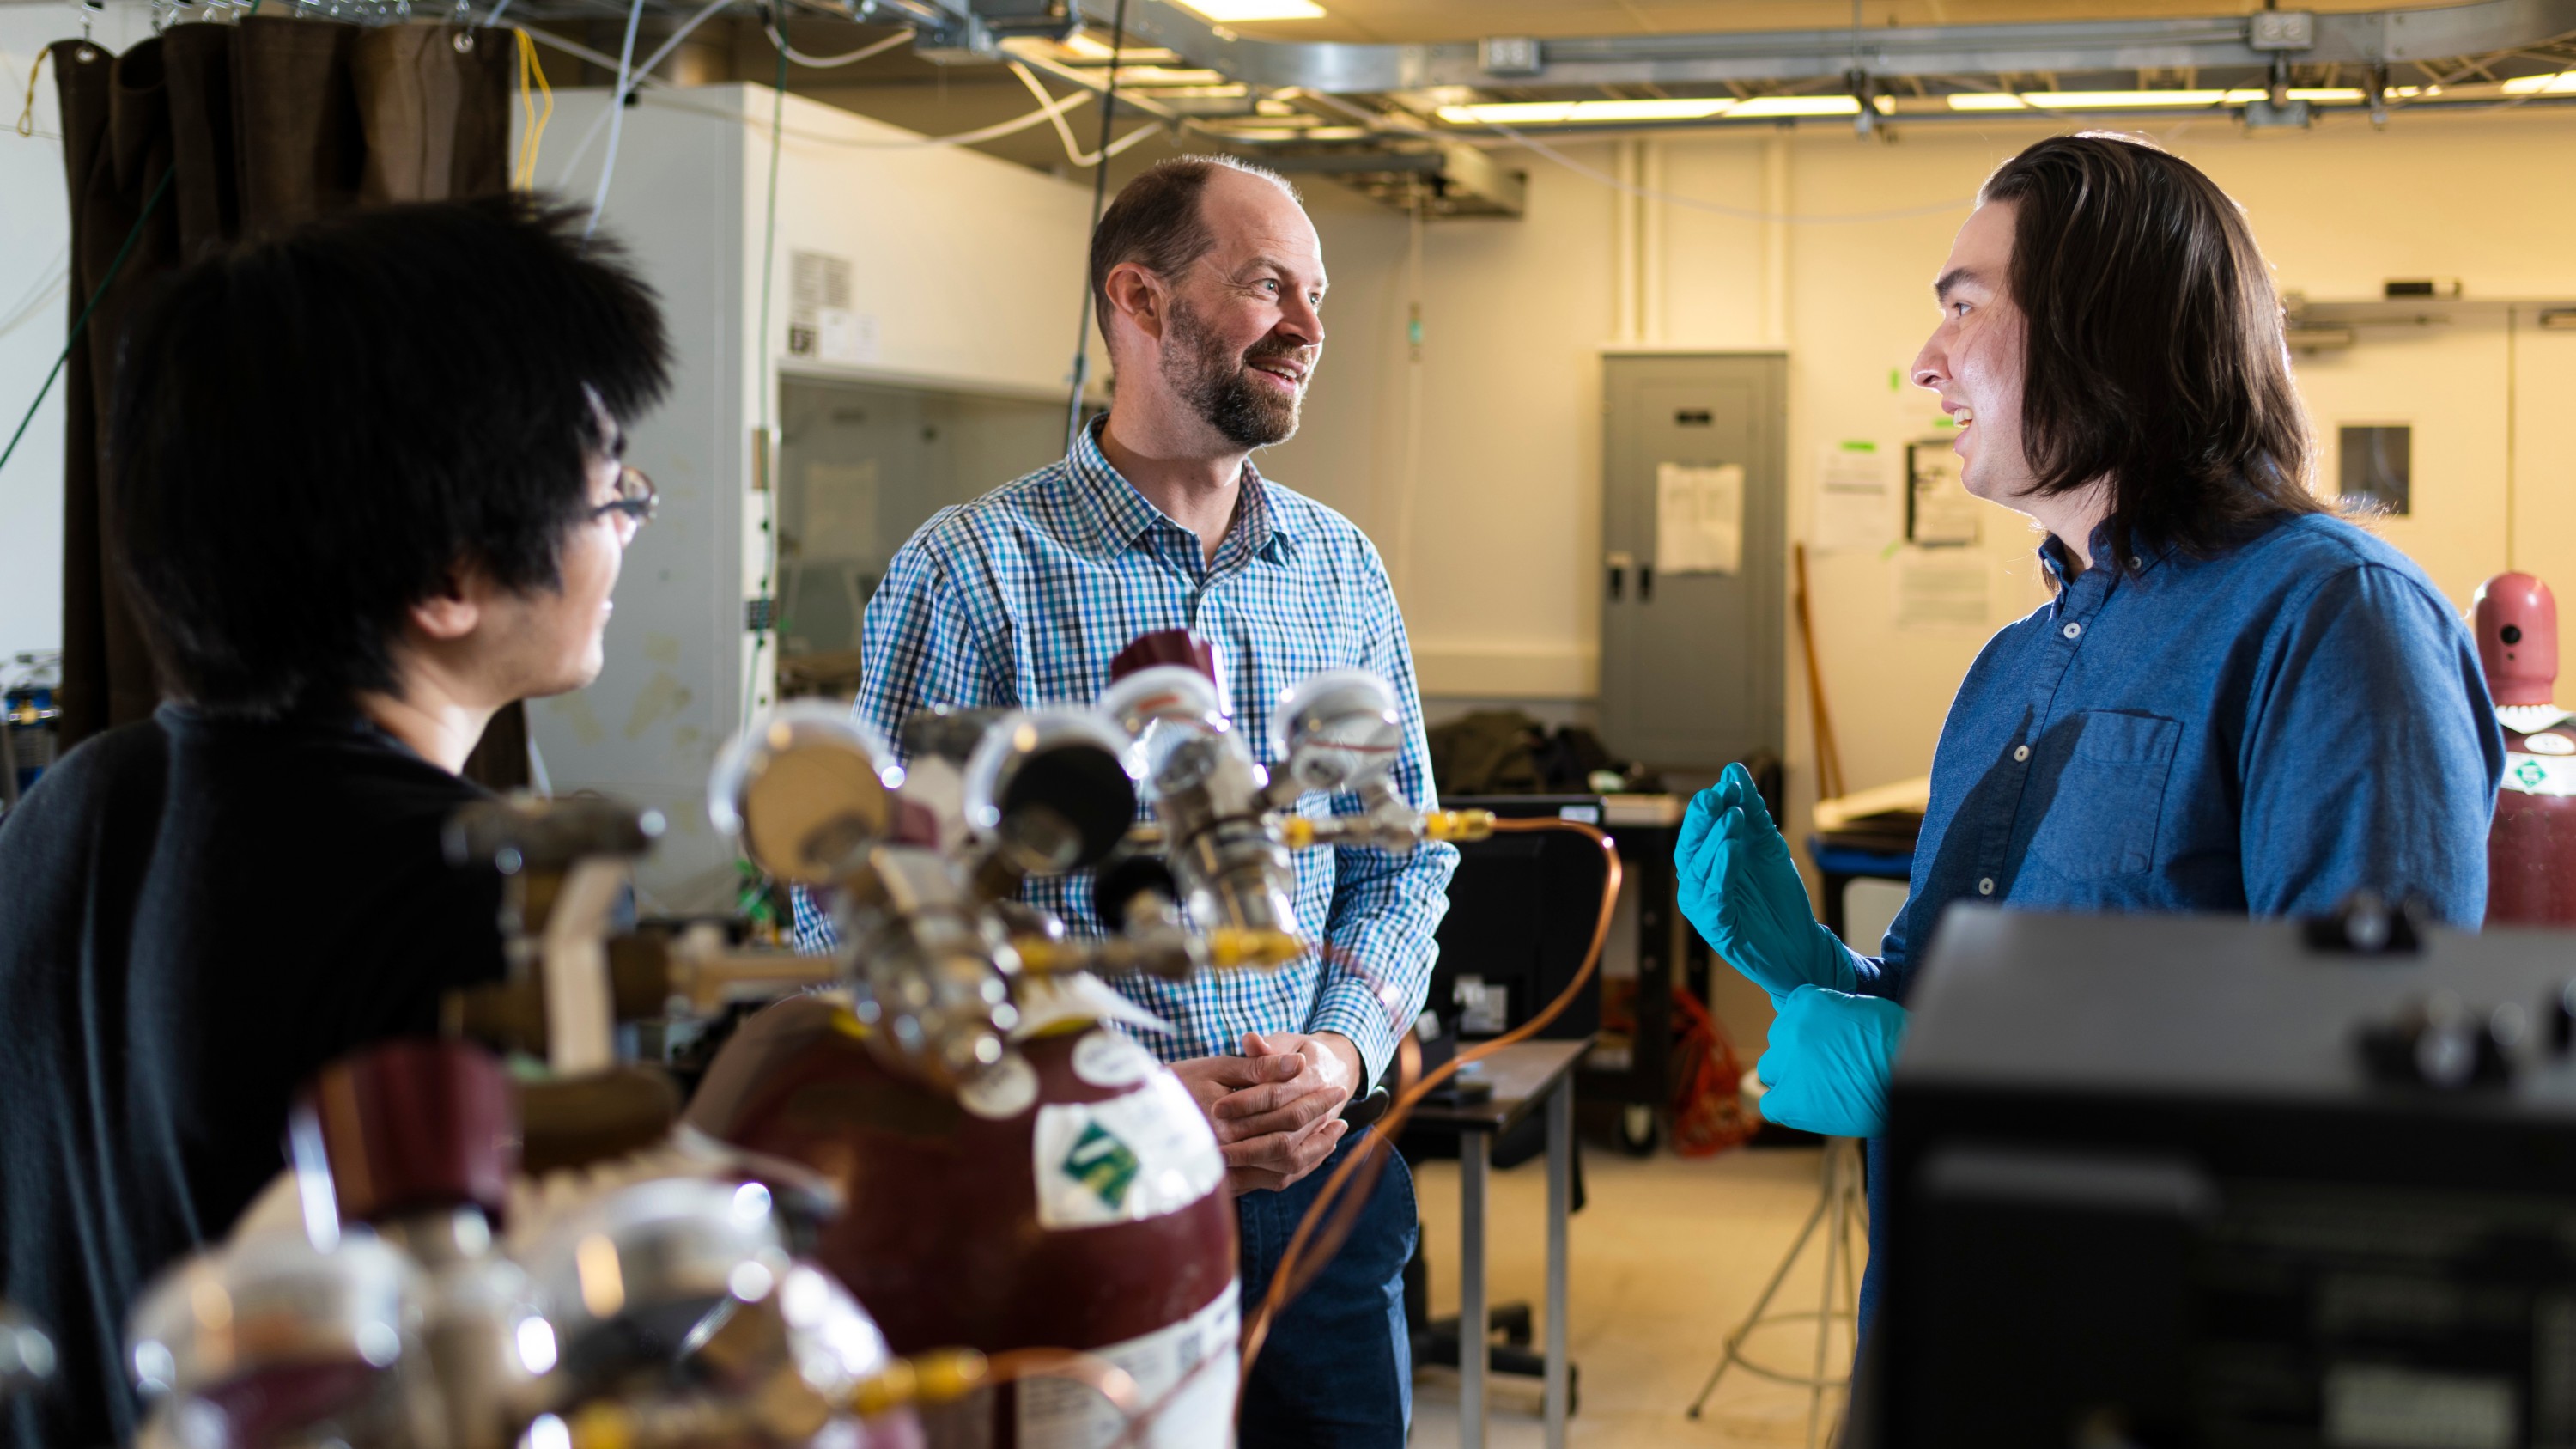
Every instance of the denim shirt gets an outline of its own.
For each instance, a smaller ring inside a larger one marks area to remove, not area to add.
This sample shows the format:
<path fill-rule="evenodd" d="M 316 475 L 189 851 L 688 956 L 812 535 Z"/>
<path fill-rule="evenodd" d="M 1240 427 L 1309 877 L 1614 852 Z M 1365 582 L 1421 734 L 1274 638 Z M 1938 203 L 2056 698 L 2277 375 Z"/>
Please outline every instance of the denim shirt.
<path fill-rule="evenodd" d="M 1958 899 L 2078 913 L 2187 912 L 2281 916 L 2323 912 L 2356 887 L 2420 891 L 2442 920 L 2473 929 L 2482 921 L 2487 886 L 2485 841 L 2503 764 L 2503 743 L 2470 635 L 2418 566 L 2380 540 L 2332 516 L 2290 517 L 2215 558 L 2160 549 L 2116 572 L 2102 529 L 2091 539 L 2092 566 L 2068 580 L 2054 539 L 2040 553 L 2059 585 L 2056 599 L 1997 634 L 1972 666 L 1943 725 L 1907 901 L 1874 960 L 1861 958 L 1862 990 L 1903 1000 L 1942 911 Z"/>

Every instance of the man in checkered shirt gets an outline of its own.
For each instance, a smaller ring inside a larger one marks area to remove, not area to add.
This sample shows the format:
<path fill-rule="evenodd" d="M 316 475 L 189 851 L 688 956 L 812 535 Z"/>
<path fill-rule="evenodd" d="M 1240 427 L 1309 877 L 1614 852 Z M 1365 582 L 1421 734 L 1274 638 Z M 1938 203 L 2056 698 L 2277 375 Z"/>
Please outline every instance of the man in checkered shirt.
<path fill-rule="evenodd" d="M 931 520 L 899 551 L 866 613 L 857 714 L 892 741 L 916 708 L 1090 704 L 1108 686 L 1110 659 L 1140 633 L 1182 627 L 1214 641 L 1237 728 L 1261 758 L 1271 703 L 1298 679 L 1332 667 L 1370 668 L 1395 683 L 1407 736 L 1393 779 L 1419 809 L 1435 803 L 1408 643 L 1381 560 L 1366 538 L 1341 515 L 1259 476 L 1250 451 L 1289 438 L 1325 334 L 1318 313 L 1327 286 L 1319 238 L 1290 187 L 1275 175 L 1221 157 L 1166 160 L 1127 186 L 1103 216 L 1090 252 L 1090 281 L 1118 386 L 1110 416 L 1086 429 L 1067 459 Z M 1227 1161 L 1242 1226 L 1242 1295 L 1248 1316 L 1333 1158 L 1357 1144 L 1339 1110 L 1381 1078 L 1425 998 L 1456 851 L 1433 844 L 1404 857 L 1358 848 L 1297 854 L 1299 926 L 1334 949 L 1279 973 L 1218 973 L 1178 984 L 1141 977 L 1113 983 L 1175 1030 L 1141 1034 L 1208 1110 Z M 1277 1323 L 1243 1396 L 1242 1445 L 1402 1446 L 1410 1420 L 1410 1364 L 1401 1279 L 1418 1228 L 1410 1177 L 1391 1160 L 1356 1231 L 1314 1286 Z M 1087 880 L 1040 882 L 1030 894 L 1078 930 L 1091 928 Z M 794 907 L 800 948 L 834 947 L 830 920 L 801 894 Z M 1309 794 L 1304 811 L 1356 807 Z"/>

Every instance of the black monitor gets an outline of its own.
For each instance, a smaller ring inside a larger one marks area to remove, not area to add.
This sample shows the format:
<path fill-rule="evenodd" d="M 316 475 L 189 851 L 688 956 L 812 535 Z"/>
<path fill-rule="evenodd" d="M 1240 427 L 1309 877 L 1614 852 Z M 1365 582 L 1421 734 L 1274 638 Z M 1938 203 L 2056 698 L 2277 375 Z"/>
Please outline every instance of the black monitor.
<path fill-rule="evenodd" d="M 1869 1334 L 1851 1443 L 1879 1449 L 2022 1445 L 2557 1445 L 2576 1442 L 2576 955 L 2576 932 L 2498 928 L 2474 934 L 2406 921 L 2365 903 L 2328 922 L 2207 917 L 2046 915 L 1959 904 L 1942 917 L 1893 1078 L 1881 1189 L 1888 1202 L 1884 1296 Z"/>

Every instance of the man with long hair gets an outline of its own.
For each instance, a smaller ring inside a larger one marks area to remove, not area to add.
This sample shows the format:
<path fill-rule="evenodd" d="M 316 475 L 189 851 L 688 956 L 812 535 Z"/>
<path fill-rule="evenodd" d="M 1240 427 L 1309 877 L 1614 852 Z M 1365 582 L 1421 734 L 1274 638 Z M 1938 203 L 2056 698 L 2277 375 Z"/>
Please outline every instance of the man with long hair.
<path fill-rule="evenodd" d="M 1767 1118 L 1834 1136 L 1879 1137 L 1908 985 L 1945 908 L 1957 900 L 2076 912 L 2323 913 L 2356 888 L 2418 893 L 2444 921 L 2474 930 L 2484 914 L 2487 833 L 2503 752 L 2472 640 L 2424 572 L 2389 545 L 2325 511 L 2308 486 L 2314 445 L 2289 367 L 2280 304 L 2243 213 L 2205 174 L 2151 143 L 2095 132 L 2038 142 L 1992 174 L 1933 287 L 1943 316 L 1912 370 L 1955 419 L 1967 490 L 2035 519 L 2056 597 L 1995 636 L 1970 669 L 1942 730 L 1907 902 L 1874 957 L 1858 954 L 1816 922 L 1786 847 L 1740 769 L 1692 801 L 1676 847 L 1685 912 L 1720 955 L 1771 993 L 1779 1013 L 1759 1069 Z M 1882 1239 L 1884 1173 L 1871 1172 L 1873 1239 Z M 1873 1257 L 1861 1312 L 1870 1318 L 1880 1263 Z"/>

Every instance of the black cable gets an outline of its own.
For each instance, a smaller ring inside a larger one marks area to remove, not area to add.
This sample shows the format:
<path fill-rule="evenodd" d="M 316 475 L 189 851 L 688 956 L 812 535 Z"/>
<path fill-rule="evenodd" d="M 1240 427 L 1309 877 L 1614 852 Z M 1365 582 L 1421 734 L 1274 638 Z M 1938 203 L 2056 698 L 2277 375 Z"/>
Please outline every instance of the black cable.
<path fill-rule="evenodd" d="M 170 188 L 175 172 L 174 166 L 165 174 L 116 254 L 106 274 L 75 320 L 63 351 L 58 357 L 5 449 L 0 449 L 0 468 L 4 468 L 25 434 L 38 410 L 80 339 L 92 313 L 116 278 L 146 224 Z"/>
<path fill-rule="evenodd" d="M 1101 100 L 1100 129 L 1096 152 L 1094 192 L 1088 237 L 1095 237 L 1105 205 L 1111 131 L 1122 54 L 1127 0 L 1117 0 L 1113 18 L 1113 34 L 1108 81 Z M 1088 342 L 1091 330 L 1093 294 L 1086 253 L 1077 339 L 1077 350 L 1068 405 L 1066 443 L 1068 456 L 1077 448 L 1082 421 L 1082 399 L 1088 379 Z"/>

